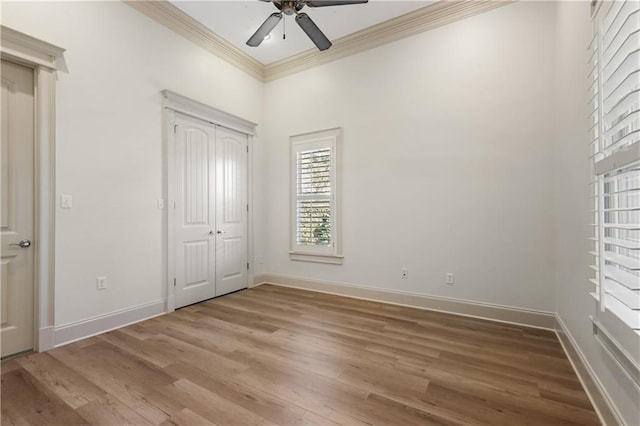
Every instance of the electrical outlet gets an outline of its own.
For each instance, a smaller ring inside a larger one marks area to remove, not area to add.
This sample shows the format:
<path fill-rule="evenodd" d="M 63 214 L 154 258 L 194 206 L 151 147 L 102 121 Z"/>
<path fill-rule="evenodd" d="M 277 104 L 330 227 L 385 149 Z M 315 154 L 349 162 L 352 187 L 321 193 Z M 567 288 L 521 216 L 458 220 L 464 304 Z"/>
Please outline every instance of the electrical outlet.
<path fill-rule="evenodd" d="M 402 268 L 401 271 L 401 278 L 404 279 L 408 279 L 408 272 L 407 268 Z"/>
<path fill-rule="evenodd" d="M 453 285 L 454 283 L 454 274 L 452 273 L 447 273 L 446 279 L 446 283 L 450 285 Z"/>
<path fill-rule="evenodd" d="M 161 210 L 164 209 L 164 199 L 157 199 L 157 208 Z"/>
<path fill-rule="evenodd" d="M 103 276 L 99 276 L 101 277 L 97 277 L 96 282 L 96 289 L 99 290 L 106 290 L 107 288 L 107 278 Z"/>

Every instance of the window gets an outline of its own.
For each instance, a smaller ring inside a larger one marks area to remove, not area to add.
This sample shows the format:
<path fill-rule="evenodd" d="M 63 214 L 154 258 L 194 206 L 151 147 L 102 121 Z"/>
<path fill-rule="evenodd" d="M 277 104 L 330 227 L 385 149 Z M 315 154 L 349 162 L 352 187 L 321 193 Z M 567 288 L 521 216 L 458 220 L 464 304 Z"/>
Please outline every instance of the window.
<path fill-rule="evenodd" d="M 291 228 L 290 259 L 295 260 L 340 264 L 342 260 L 339 241 L 339 193 L 338 189 L 339 159 L 342 131 L 338 128 L 291 137 Z"/>
<path fill-rule="evenodd" d="M 640 2 L 631 0 L 593 3 L 593 40 L 589 48 L 591 69 L 590 78 L 590 155 L 593 160 L 591 185 L 593 229 L 591 254 L 594 260 L 591 266 L 593 273 L 590 292 L 597 304 L 593 314 L 594 330 L 601 341 L 634 377 L 639 377 L 640 348 L 640 48 Z"/>

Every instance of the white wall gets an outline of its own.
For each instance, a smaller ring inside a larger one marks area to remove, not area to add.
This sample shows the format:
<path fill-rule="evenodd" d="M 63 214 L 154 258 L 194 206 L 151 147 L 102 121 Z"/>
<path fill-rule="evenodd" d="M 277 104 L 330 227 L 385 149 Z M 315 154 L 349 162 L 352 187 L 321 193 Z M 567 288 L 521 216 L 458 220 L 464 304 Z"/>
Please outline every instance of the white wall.
<path fill-rule="evenodd" d="M 588 294 L 587 280 L 590 275 L 586 266 L 593 261 L 587 253 L 590 249 L 588 241 L 590 231 L 586 224 L 590 223 L 588 212 L 591 208 L 589 197 L 590 164 L 588 148 L 587 120 L 589 109 L 587 103 L 589 84 L 588 77 L 588 56 L 586 48 L 591 40 L 589 2 L 557 2 L 555 102 L 556 107 L 555 120 L 557 139 L 555 144 L 556 174 L 554 187 L 555 195 L 555 247 L 556 265 L 555 272 L 557 312 L 613 402 L 627 425 L 640 425 L 640 392 L 593 336 L 592 324 L 589 318 L 595 306 L 595 302 Z"/>
<path fill-rule="evenodd" d="M 255 122 L 261 122 L 263 84 L 120 2 L 58 2 L 52 3 L 2 2 L 2 24 L 67 49 L 65 57 L 69 72 L 59 72 L 57 90 L 57 194 L 73 194 L 73 210 L 56 210 L 56 264 L 55 322 L 58 326 L 165 298 L 163 231 L 164 211 L 156 209 L 156 199 L 164 198 L 163 177 L 164 161 L 161 140 L 161 90 L 169 89 Z M 95 282 L 97 276 L 108 277 L 108 290 L 97 292 Z"/>
<path fill-rule="evenodd" d="M 554 4 L 521 2 L 266 84 L 263 138 L 266 148 L 265 167 L 267 267 L 269 273 L 332 281 L 555 312 L 553 286 L 553 241 L 552 110 Z M 340 126 L 344 128 L 343 221 L 344 264 L 340 266 L 289 261 L 288 255 L 289 220 L 288 213 L 289 135 Z M 445 284 L 446 272 L 454 272 L 456 281 L 452 287 Z M 409 279 L 400 279 L 400 268 L 408 267 Z"/>

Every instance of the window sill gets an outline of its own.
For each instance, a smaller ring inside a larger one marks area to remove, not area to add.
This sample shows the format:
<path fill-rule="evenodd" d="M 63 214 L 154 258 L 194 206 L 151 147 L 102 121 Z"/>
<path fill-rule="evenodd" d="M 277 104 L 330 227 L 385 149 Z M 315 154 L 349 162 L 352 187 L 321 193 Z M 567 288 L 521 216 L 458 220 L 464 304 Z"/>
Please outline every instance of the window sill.
<path fill-rule="evenodd" d="M 343 261 L 344 256 L 340 255 L 334 255 L 313 253 L 293 252 L 289 252 L 290 260 L 297 261 L 303 261 L 316 263 L 320 263 L 341 265 Z"/>

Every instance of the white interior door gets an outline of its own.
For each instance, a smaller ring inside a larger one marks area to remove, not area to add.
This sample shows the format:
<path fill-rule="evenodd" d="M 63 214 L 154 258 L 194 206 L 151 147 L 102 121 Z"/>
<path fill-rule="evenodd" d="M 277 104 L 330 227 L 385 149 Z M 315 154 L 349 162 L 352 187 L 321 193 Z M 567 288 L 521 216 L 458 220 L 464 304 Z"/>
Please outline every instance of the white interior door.
<path fill-rule="evenodd" d="M 217 126 L 216 132 L 217 203 L 216 216 L 217 235 L 216 254 L 216 296 L 246 288 L 248 283 L 247 226 L 248 209 L 247 204 L 247 157 L 248 135 Z"/>
<path fill-rule="evenodd" d="M 31 243 L 34 227 L 34 80 L 32 69 L 8 62 L 2 60 L 1 69 L 1 136 L 0 237 L 1 241 L 0 278 L 0 312 L 1 320 L 0 333 L 2 357 L 32 349 L 34 340 L 34 251 Z"/>
<path fill-rule="evenodd" d="M 216 240 L 215 225 L 215 126 L 198 120 L 180 116 L 176 118 L 174 155 L 175 161 L 175 228 L 174 238 L 175 294 L 177 308 L 215 297 L 215 271 L 216 267 L 215 244 Z"/>
<path fill-rule="evenodd" d="M 202 121 L 178 115 L 176 119 L 174 150 L 175 211 L 174 236 L 175 299 L 177 308 L 248 287 L 247 196 L 247 155 L 248 135 Z"/>

